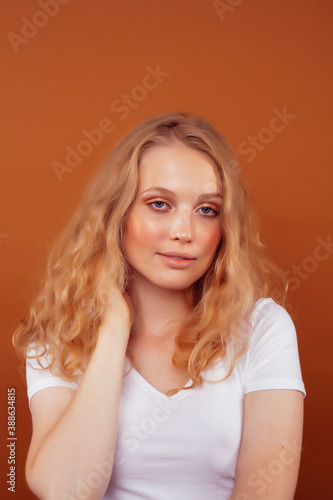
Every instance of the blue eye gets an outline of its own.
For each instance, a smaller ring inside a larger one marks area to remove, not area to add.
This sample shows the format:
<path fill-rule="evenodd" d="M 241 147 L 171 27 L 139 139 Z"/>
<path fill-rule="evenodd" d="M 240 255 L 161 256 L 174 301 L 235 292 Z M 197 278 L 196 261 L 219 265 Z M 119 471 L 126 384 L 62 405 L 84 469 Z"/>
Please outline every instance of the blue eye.
<path fill-rule="evenodd" d="M 156 201 L 155 201 L 149 204 L 154 207 L 152 208 L 159 209 L 166 208 L 163 206 L 167 204 L 163 201 L 158 200 Z"/>
<path fill-rule="evenodd" d="M 152 207 L 155 211 L 159 211 L 163 212 L 171 208 L 169 204 L 167 202 L 160 200 L 156 200 L 147 204 Z M 202 215 L 209 217 L 213 217 L 217 215 L 218 211 L 213 209 L 212 207 L 207 206 L 203 206 L 198 209 Z"/>
<path fill-rule="evenodd" d="M 198 209 L 203 211 L 201 212 L 205 215 L 212 216 L 217 215 L 218 212 L 212 208 L 207 206 L 203 206 L 205 207 L 200 207 L 200 209 Z"/>

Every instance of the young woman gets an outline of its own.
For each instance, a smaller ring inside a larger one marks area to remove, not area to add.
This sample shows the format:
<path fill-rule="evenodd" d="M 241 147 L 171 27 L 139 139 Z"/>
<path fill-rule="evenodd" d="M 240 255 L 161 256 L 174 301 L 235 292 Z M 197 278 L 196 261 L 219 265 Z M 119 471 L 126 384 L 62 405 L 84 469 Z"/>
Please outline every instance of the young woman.
<path fill-rule="evenodd" d="M 293 499 L 297 479 L 301 448 L 304 387 L 301 376 L 294 324 L 284 307 L 283 281 L 279 270 L 267 259 L 259 237 L 255 215 L 237 163 L 229 147 L 213 126 L 202 118 L 181 113 L 169 113 L 150 119 L 129 132 L 114 149 L 90 185 L 81 204 L 51 253 L 42 290 L 31 308 L 29 321 L 22 321 L 14 336 L 14 345 L 27 359 L 28 392 L 33 423 L 33 433 L 26 466 L 26 476 L 30 488 L 40 499 L 193 500 Z"/>

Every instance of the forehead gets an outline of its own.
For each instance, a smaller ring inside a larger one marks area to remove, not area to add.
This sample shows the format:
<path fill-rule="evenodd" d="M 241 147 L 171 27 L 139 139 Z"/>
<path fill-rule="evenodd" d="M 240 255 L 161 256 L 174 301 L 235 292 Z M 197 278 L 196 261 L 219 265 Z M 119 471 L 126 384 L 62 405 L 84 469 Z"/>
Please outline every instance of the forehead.
<path fill-rule="evenodd" d="M 180 189 L 186 189 L 202 193 L 215 191 L 222 193 L 222 183 L 220 174 L 217 167 L 214 162 L 206 153 L 189 147 L 180 143 L 166 145 L 157 145 L 153 146 L 145 152 L 140 162 L 139 169 L 139 190 L 146 189 L 153 186 L 158 186 L 166 188 L 176 192 Z"/>

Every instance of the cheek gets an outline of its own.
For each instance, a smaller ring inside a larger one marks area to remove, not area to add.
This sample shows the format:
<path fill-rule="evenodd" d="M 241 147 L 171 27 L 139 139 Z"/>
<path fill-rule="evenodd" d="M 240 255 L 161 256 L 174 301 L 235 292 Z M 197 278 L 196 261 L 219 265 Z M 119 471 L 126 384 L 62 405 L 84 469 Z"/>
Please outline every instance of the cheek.
<path fill-rule="evenodd" d="M 138 231 L 140 231 L 142 241 L 147 245 L 155 243 L 161 240 L 161 238 L 163 231 L 163 227 L 160 221 L 154 220 L 148 219 L 150 218 L 145 218 L 140 225 Z"/>
<path fill-rule="evenodd" d="M 220 227 L 212 228 L 208 231 L 207 231 L 205 235 L 202 239 L 202 244 L 204 251 L 208 253 L 206 254 L 214 254 L 221 240 L 222 236 L 222 232 Z"/>
<path fill-rule="evenodd" d="M 129 246 L 138 246 L 143 249 L 151 244 L 158 242 L 160 240 L 161 230 L 161 226 L 150 220 L 146 216 L 146 218 L 140 216 L 134 212 L 127 218 L 125 238 L 124 240 L 125 244 L 125 248 Z"/>

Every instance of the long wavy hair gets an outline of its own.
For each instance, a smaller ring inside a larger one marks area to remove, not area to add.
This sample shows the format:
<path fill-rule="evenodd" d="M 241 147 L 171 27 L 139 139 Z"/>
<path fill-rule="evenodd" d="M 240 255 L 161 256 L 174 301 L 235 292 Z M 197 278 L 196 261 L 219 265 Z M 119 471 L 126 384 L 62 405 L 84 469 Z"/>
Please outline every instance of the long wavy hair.
<path fill-rule="evenodd" d="M 109 293 L 114 285 L 125 292 L 131 278 L 132 272 L 123 250 L 123 238 L 128 214 L 137 192 L 140 160 L 145 152 L 154 145 L 180 143 L 207 154 L 214 162 L 222 179 L 223 204 L 220 216 L 222 238 L 211 265 L 204 275 L 187 290 L 190 307 L 189 315 L 176 337 L 173 361 L 175 365 L 187 370 L 193 382 L 189 388 L 203 383 L 203 370 L 221 358 L 231 359 L 227 378 L 232 372 L 236 359 L 246 350 L 247 336 L 243 333 L 249 330 L 250 318 L 255 302 L 262 297 L 270 297 L 283 306 L 287 290 L 282 271 L 266 257 L 265 248 L 260 239 L 258 222 L 241 169 L 229 145 L 211 123 L 201 117 L 184 113 L 166 113 L 145 121 L 126 134 L 111 152 L 89 185 L 81 203 L 65 229 L 56 240 L 50 254 L 42 286 L 31 306 L 28 320 L 23 319 L 13 335 L 13 344 L 22 358 L 38 357 L 47 353 L 51 372 L 70 381 L 78 379 L 86 367 L 97 342 L 98 330 L 104 316 Z M 36 354 L 28 354 L 31 346 L 40 348 Z M 185 387 L 172 389 L 171 394 Z"/>

